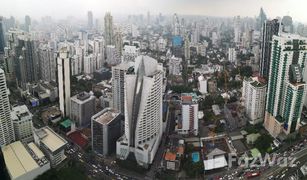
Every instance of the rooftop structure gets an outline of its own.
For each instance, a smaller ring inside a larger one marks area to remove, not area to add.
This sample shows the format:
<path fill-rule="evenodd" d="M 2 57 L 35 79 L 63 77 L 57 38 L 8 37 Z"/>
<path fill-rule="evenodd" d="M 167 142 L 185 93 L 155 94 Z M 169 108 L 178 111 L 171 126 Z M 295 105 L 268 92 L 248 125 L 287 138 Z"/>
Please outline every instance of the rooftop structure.
<path fill-rule="evenodd" d="M 50 169 L 50 165 L 49 163 L 43 154 L 37 147 L 34 143 L 28 145 L 30 145 L 28 151 L 26 148 L 20 141 L 15 142 L 3 147 L 2 150 L 7 170 L 11 179 L 29 180 L 33 179 L 39 175 Z"/>

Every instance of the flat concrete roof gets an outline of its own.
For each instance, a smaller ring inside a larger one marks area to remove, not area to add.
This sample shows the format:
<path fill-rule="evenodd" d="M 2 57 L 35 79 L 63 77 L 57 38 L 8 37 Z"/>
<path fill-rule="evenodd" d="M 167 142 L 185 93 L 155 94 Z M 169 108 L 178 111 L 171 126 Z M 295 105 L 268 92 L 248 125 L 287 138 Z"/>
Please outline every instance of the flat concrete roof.
<path fill-rule="evenodd" d="M 37 168 L 39 168 L 39 166 L 32 157 L 21 142 L 17 141 L 15 142 L 3 147 L 2 150 L 6 166 L 10 175 L 11 175 L 11 178 L 15 179 L 24 174 Z"/>
<path fill-rule="evenodd" d="M 109 110 L 111 111 L 107 111 L 101 114 L 102 115 L 95 116 L 94 121 L 98 122 L 102 124 L 109 124 L 113 119 L 119 115 L 119 113 L 113 110 Z"/>
<path fill-rule="evenodd" d="M 46 133 L 43 135 L 45 136 L 41 138 L 41 142 L 43 143 L 53 152 L 57 150 L 66 144 L 67 144 L 67 141 L 65 140 L 49 128 L 47 127 L 45 127 L 39 130 L 40 131 L 44 131 L 40 133 Z"/>
<path fill-rule="evenodd" d="M 39 159 L 44 158 L 42 157 L 46 157 L 45 156 L 41 150 L 32 142 L 28 144 L 28 146 Z"/>

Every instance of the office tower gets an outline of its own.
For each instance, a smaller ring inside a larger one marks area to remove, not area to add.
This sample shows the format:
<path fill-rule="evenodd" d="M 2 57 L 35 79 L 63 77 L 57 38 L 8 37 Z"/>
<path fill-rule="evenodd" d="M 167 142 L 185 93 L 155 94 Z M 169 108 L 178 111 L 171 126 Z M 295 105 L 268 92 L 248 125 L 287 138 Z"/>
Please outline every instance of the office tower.
<path fill-rule="evenodd" d="M 106 45 L 114 45 L 114 41 L 113 38 L 114 34 L 113 33 L 113 18 L 109 12 L 105 14 L 104 20 L 104 24 L 105 26 L 104 25 L 105 30 L 104 33 L 105 41 Z"/>
<path fill-rule="evenodd" d="M 197 95 L 194 93 L 184 93 L 182 94 L 181 95 L 181 109 L 182 115 L 180 119 L 179 119 L 175 130 L 179 133 L 177 134 L 192 135 L 197 136 L 198 134 L 198 108 Z"/>
<path fill-rule="evenodd" d="M 40 71 L 40 79 L 47 82 L 53 81 L 56 82 L 56 62 L 55 53 L 53 49 L 47 44 L 41 44 L 38 50 L 38 55 Z"/>
<path fill-rule="evenodd" d="M 122 34 L 119 29 L 115 34 L 114 38 L 116 50 L 117 50 L 119 56 L 121 57 L 122 55 L 123 47 L 123 43 Z"/>
<path fill-rule="evenodd" d="M 163 75 L 164 73 L 162 64 L 158 64 L 157 60 L 154 59 L 147 56 L 138 56 L 136 60 L 134 69 L 127 73 L 125 81 L 125 133 L 117 142 L 116 153 L 118 158 L 124 160 L 128 158 L 130 153 L 132 157 L 134 156 L 138 164 L 144 167 L 148 167 L 148 165 L 152 163 L 160 143 L 162 135 L 162 101 Z"/>
<path fill-rule="evenodd" d="M 190 60 L 190 41 L 188 35 L 185 35 L 184 42 L 184 52 L 185 60 Z"/>
<path fill-rule="evenodd" d="M 2 26 L 4 26 L 3 22 L 3 18 L 4 17 L 0 16 L 0 54 L 3 54 L 4 52 L 5 43 L 4 36 L 4 27 Z"/>
<path fill-rule="evenodd" d="M 280 26 L 280 22 L 276 19 L 274 19 L 270 21 L 265 21 L 262 29 L 262 33 L 261 50 L 260 65 L 259 63 L 260 68 L 259 70 L 260 76 L 267 79 L 269 74 L 270 61 L 271 55 L 272 39 L 273 35 L 277 35 L 279 34 Z"/>
<path fill-rule="evenodd" d="M 303 80 L 302 72 L 305 72 L 305 63 L 307 59 L 307 51 L 306 47 L 307 43 L 307 39 L 299 36 L 300 35 L 284 34 L 282 33 L 278 36 L 273 35 L 272 46 L 272 50 L 267 94 L 266 103 L 265 121 L 264 124 L 265 127 L 273 137 L 277 137 L 279 134 L 284 133 L 287 135 L 296 131 L 299 127 L 304 98 L 305 98 L 306 84 Z"/>
<path fill-rule="evenodd" d="M 25 18 L 25 30 L 26 32 L 30 32 L 31 26 L 31 20 L 30 16 L 26 15 Z"/>
<path fill-rule="evenodd" d="M 106 61 L 108 65 L 116 65 L 120 63 L 121 61 L 121 59 L 117 50 L 115 46 L 113 45 L 107 45 L 106 50 L 106 54 L 107 58 Z"/>
<path fill-rule="evenodd" d="M 283 30 L 283 31 L 288 33 L 292 33 L 294 32 L 293 21 L 291 16 L 285 16 L 282 18 Z"/>
<path fill-rule="evenodd" d="M 64 117 L 68 117 L 69 116 L 70 108 L 70 100 L 71 94 L 70 79 L 71 73 L 70 66 L 70 62 L 69 51 L 68 53 L 66 46 L 59 51 L 57 58 L 58 81 L 59 97 L 60 109 Z"/>
<path fill-rule="evenodd" d="M 257 30 L 260 31 L 261 30 L 264 23 L 267 19 L 267 17 L 262 7 L 261 6 L 259 17 L 258 15 L 257 22 Z"/>
<path fill-rule="evenodd" d="M 10 115 L 10 105 L 9 101 L 8 92 L 6 84 L 6 80 L 4 72 L 1 68 L 0 70 L 0 146 L 6 145 L 11 143 L 11 142 L 15 141 L 15 138 L 13 126 Z"/>
<path fill-rule="evenodd" d="M 91 29 L 93 28 L 93 15 L 92 11 L 88 11 L 87 15 L 88 21 L 87 19 L 88 23 L 88 28 Z"/>
<path fill-rule="evenodd" d="M 91 118 L 95 113 L 95 97 L 86 92 L 82 92 L 72 97 L 71 98 L 70 118 L 75 122 L 77 127 L 85 127 L 90 124 L 91 120 Z"/>
<path fill-rule="evenodd" d="M 113 108 L 119 112 L 119 113 L 124 114 L 124 89 L 125 79 L 125 75 L 129 68 L 131 69 L 129 70 L 133 69 L 134 63 L 132 62 L 124 62 L 116 66 L 112 66 L 112 85 L 113 103 Z"/>
<path fill-rule="evenodd" d="M 27 143 L 33 141 L 33 127 L 32 118 L 33 116 L 25 104 L 21 106 L 17 106 L 12 108 L 11 115 L 14 131 L 15 135 L 15 139 Z"/>
<path fill-rule="evenodd" d="M 108 155 L 116 151 L 116 143 L 117 139 L 121 137 L 122 133 L 122 126 L 124 118 L 121 114 L 114 110 L 110 108 L 107 108 L 92 116 L 91 126 L 92 140 L 92 147 L 93 151 L 99 154 L 104 155 Z"/>
<path fill-rule="evenodd" d="M 50 161 L 51 165 L 51 167 L 55 167 L 59 164 L 66 159 L 66 157 L 64 153 L 65 149 L 67 146 L 67 141 L 49 127 L 45 125 L 45 127 L 38 129 L 34 129 L 33 133 L 34 137 L 35 144 L 38 145 Z"/>
<path fill-rule="evenodd" d="M 264 118 L 266 91 L 267 87 L 266 83 L 261 79 L 257 77 L 248 77 L 243 80 L 242 96 L 243 100 L 243 104 L 246 110 L 246 114 L 249 119 L 250 124 L 254 125 L 260 123 L 262 123 Z"/>
<path fill-rule="evenodd" d="M 241 23 L 240 16 L 236 16 L 234 20 L 234 41 L 237 45 L 238 44 L 241 42 Z"/>

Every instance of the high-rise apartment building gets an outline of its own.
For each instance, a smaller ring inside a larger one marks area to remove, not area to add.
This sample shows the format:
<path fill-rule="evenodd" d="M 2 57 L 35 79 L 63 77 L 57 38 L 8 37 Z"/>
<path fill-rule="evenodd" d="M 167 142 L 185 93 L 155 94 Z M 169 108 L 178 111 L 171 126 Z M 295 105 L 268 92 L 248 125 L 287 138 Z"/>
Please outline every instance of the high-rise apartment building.
<path fill-rule="evenodd" d="M 268 86 L 266 102 L 265 120 L 264 125 L 273 137 L 277 137 L 279 134 L 284 133 L 287 135 L 294 132 L 299 128 L 302 109 L 306 92 L 306 82 L 304 82 L 302 73 L 306 70 L 305 66 L 307 58 L 307 38 L 304 38 L 297 35 L 287 34 L 282 33 L 278 36 L 273 36 L 272 44 L 271 61 L 270 65 Z"/>
<path fill-rule="evenodd" d="M 105 14 L 104 21 L 104 26 L 105 24 L 104 29 L 105 29 L 104 33 L 105 41 L 106 45 L 114 45 L 114 41 L 113 38 L 114 34 L 113 30 L 114 32 L 113 25 L 113 18 L 109 12 Z"/>
<path fill-rule="evenodd" d="M 113 103 L 113 108 L 119 112 L 119 113 L 124 114 L 124 97 L 125 77 L 126 74 L 129 69 L 132 70 L 134 66 L 134 63 L 132 62 L 124 62 L 120 64 L 112 67 L 112 85 Z"/>
<path fill-rule="evenodd" d="M 243 81 L 242 96 L 243 100 L 243 104 L 246 110 L 246 114 L 249 119 L 250 124 L 254 125 L 263 122 L 264 118 L 265 105 L 266 97 L 266 92 L 267 86 L 265 82 L 257 77 L 248 77 L 250 78 L 245 78 Z"/>
<path fill-rule="evenodd" d="M 6 84 L 6 80 L 4 71 L 1 68 L 0 70 L 0 146 L 7 145 L 14 141 L 15 141 L 15 136 L 13 126 L 11 119 L 10 112 L 10 105 L 9 101 L 8 92 Z"/>
<path fill-rule="evenodd" d="M 29 15 L 26 15 L 25 18 L 25 23 L 24 27 L 25 25 L 25 30 L 26 32 L 30 32 L 31 26 L 31 19 Z"/>
<path fill-rule="evenodd" d="M 40 70 L 39 68 L 40 75 L 40 79 L 47 82 L 54 81 L 56 81 L 56 62 L 55 53 L 53 49 L 47 44 L 41 44 L 39 48 L 37 53 L 38 53 L 39 64 Z"/>
<path fill-rule="evenodd" d="M 129 155 L 134 156 L 138 164 L 145 167 L 152 163 L 159 146 L 162 136 L 162 107 L 163 85 L 163 77 L 164 73 L 162 64 L 160 64 L 154 59 L 147 56 L 138 56 L 136 60 L 134 69 L 128 73 L 125 78 L 125 131 L 124 135 L 118 139 L 116 150 L 117 157 L 123 160 L 127 159 Z"/>
<path fill-rule="evenodd" d="M 70 61 L 69 52 L 66 50 L 68 49 L 64 47 L 59 51 L 57 59 L 58 80 L 59 97 L 60 107 L 61 112 L 64 117 L 69 117 L 70 107 L 71 90 L 70 83 L 71 83 L 70 78 L 71 74 L 70 67 Z"/>
<path fill-rule="evenodd" d="M 262 34 L 261 49 L 260 66 L 259 70 L 260 76 L 267 79 L 269 75 L 270 60 L 271 56 L 272 39 L 273 35 L 278 35 L 280 30 L 280 22 L 276 19 L 274 19 L 270 21 L 265 21 L 262 30 Z"/>

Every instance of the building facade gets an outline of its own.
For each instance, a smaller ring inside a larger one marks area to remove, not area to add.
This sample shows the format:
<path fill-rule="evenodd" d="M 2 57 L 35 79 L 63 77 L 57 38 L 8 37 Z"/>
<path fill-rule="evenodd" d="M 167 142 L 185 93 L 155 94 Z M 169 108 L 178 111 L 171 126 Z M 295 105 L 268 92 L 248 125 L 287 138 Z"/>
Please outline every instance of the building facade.
<path fill-rule="evenodd" d="M 71 81 L 70 80 L 71 73 L 70 68 L 70 59 L 69 54 L 66 48 L 62 48 L 58 54 L 57 60 L 58 80 L 59 97 L 60 107 L 61 112 L 64 117 L 69 117 L 70 107 L 71 88 L 70 85 Z"/>
<path fill-rule="evenodd" d="M 303 103 L 306 93 L 306 84 L 303 80 L 302 74 L 305 70 L 305 63 L 307 59 L 307 51 L 306 47 L 307 43 L 307 39 L 296 35 L 282 33 L 278 36 L 273 36 L 271 59 L 269 75 L 268 88 L 266 102 L 265 120 L 264 125 L 273 137 L 277 137 L 280 133 L 290 134 L 294 132 L 299 128 L 301 112 L 302 112 Z"/>
<path fill-rule="evenodd" d="M 259 81 L 258 77 L 252 77 L 248 78 L 245 78 L 243 81 L 242 95 L 243 101 L 243 105 L 246 109 L 246 113 L 249 120 L 250 124 L 254 125 L 263 122 L 264 118 L 265 105 L 266 99 L 266 93 L 267 85 L 263 82 Z"/>
<path fill-rule="evenodd" d="M 125 85 L 125 133 L 117 142 L 116 152 L 118 159 L 127 159 L 129 155 L 134 156 L 138 164 L 145 167 L 152 163 L 160 143 L 162 135 L 162 113 L 163 73 L 163 66 L 154 59 L 147 56 L 138 56 L 136 60 L 134 71 L 129 72 L 126 76 Z"/>
<path fill-rule="evenodd" d="M 6 145 L 11 143 L 11 142 L 15 141 L 15 136 L 13 126 L 10 115 L 10 106 L 8 94 L 8 90 L 6 84 L 6 80 L 4 71 L 1 68 L 0 70 L 0 146 Z"/>
<path fill-rule="evenodd" d="M 23 142 L 30 142 L 34 140 L 33 137 L 33 126 L 32 119 L 33 115 L 31 113 L 28 109 L 26 105 L 21 105 L 23 106 L 17 106 L 12 108 L 11 115 L 16 140 L 19 140 Z"/>
<path fill-rule="evenodd" d="M 95 114 L 95 97 L 90 95 L 89 93 L 83 92 L 71 97 L 71 101 L 70 118 L 75 122 L 77 127 L 85 127 L 89 125 L 91 121 L 91 117 Z"/>
<path fill-rule="evenodd" d="M 92 116 L 91 130 L 92 134 L 92 148 L 96 153 L 104 155 L 108 155 L 111 153 L 116 151 L 116 141 L 120 138 L 123 133 L 123 126 L 122 128 L 124 118 L 121 114 L 114 110 L 110 108 L 107 108 Z"/>

